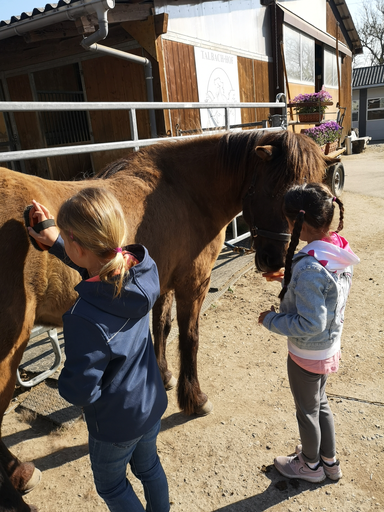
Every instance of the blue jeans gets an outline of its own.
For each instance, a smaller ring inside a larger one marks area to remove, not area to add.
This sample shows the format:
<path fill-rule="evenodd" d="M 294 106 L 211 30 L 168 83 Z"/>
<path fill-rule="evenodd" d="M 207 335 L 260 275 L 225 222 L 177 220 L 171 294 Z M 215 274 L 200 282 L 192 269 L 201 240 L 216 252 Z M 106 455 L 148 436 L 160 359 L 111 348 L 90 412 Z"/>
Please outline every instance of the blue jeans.
<path fill-rule="evenodd" d="M 156 442 L 160 427 L 160 419 L 151 430 L 139 438 L 127 442 L 117 443 L 110 443 L 99 441 L 89 435 L 89 448 L 91 464 L 96 488 L 99 495 L 106 503 L 111 512 L 143 512 L 144 508 L 134 491 L 126 476 L 127 463 L 129 463 L 134 474 L 142 483 L 147 504 L 145 511 L 150 512 L 168 512 L 170 508 L 167 479 L 157 453 Z"/>

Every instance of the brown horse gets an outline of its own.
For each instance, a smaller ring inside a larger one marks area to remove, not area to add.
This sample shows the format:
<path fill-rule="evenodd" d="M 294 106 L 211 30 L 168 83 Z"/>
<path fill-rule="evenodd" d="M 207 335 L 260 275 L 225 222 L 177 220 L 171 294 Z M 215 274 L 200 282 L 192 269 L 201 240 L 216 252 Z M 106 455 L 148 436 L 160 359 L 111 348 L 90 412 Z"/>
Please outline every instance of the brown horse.
<path fill-rule="evenodd" d="M 273 271 L 283 267 L 286 244 L 286 223 L 281 213 L 282 194 L 294 182 L 323 181 L 326 167 L 335 161 L 323 155 L 318 146 L 307 137 L 286 131 L 277 132 L 246 131 L 199 137 L 191 140 L 170 141 L 148 147 L 110 166 L 91 180 L 72 182 L 56 182 L 0 168 L 0 271 L 1 275 L 0 318 L 0 422 L 13 395 L 16 379 L 16 371 L 34 325 L 61 326 L 61 315 L 74 303 L 76 297 L 73 289 L 79 278 L 78 274 L 47 253 L 32 248 L 23 220 L 23 209 L 34 199 L 43 204 L 55 215 L 64 200 L 86 186 L 103 186 L 113 191 L 125 211 L 130 229 L 130 243 L 135 241 L 145 245 L 158 265 L 162 293 L 153 310 L 153 330 L 155 349 L 164 384 L 169 389 L 175 380 L 167 366 L 166 355 L 166 340 L 171 324 L 170 314 L 173 294 L 176 300 L 179 335 L 180 369 L 178 383 L 179 406 L 187 413 L 207 414 L 212 408 L 208 398 L 200 389 L 197 373 L 199 314 L 209 286 L 212 267 L 223 245 L 226 226 L 242 209 L 246 220 L 255 232 L 256 265 L 259 270 Z M 11 496 L 12 486 L 22 493 L 33 471 L 32 463 L 20 463 L 0 440 L 0 510 L 31 510 L 24 502 L 18 504 Z"/>

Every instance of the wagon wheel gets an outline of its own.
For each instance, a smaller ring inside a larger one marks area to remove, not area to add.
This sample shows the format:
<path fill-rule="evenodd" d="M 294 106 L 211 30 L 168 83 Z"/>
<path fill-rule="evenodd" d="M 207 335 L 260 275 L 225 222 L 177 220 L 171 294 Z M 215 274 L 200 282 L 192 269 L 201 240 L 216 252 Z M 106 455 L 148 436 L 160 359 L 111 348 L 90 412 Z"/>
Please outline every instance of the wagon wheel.
<path fill-rule="evenodd" d="M 344 188 L 345 173 L 343 164 L 340 162 L 336 162 L 338 163 L 332 165 L 327 168 L 326 175 L 326 183 L 330 188 L 335 197 L 340 197 Z"/>

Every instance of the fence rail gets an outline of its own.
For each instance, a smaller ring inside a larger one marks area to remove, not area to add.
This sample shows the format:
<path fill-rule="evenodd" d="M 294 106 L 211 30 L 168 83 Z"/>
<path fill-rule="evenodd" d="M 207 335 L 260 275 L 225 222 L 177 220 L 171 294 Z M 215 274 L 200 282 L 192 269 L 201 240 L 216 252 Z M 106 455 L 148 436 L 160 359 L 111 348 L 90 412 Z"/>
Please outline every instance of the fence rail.
<path fill-rule="evenodd" d="M 0 161 L 5 162 L 75 154 L 92 153 L 98 151 L 108 151 L 129 148 L 136 149 L 163 141 L 163 138 L 139 139 L 138 134 L 136 115 L 136 110 L 212 109 L 224 108 L 226 123 L 222 129 L 230 130 L 229 113 L 230 109 L 249 108 L 277 108 L 282 110 L 282 115 L 286 118 L 286 103 L 279 101 L 262 103 L 258 102 L 236 103 L 215 103 L 187 102 L 76 102 L 69 101 L 61 102 L 13 102 L 1 101 L 0 110 L 4 112 L 31 112 L 35 111 L 46 112 L 66 111 L 129 110 L 130 117 L 132 140 L 107 143 L 102 143 L 44 148 L 6 152 L 0 154 Z M 167 140 L 177 139 L 180 137 L 167 137 Z M 202 134 L 197 134 L 185 137 L 196 137 Z"/>
<path fill-rule="evenodd" d="M 238 128 L 239 124 L 231 127 L 229 111 L 233 109 L 246 108 L 276 108 L 282 110 L 283 125 L 287 127 L 287 107 L 284 95 L 280 94 L 276 97 L 276 102 L 219 103 L 183 102 L 97 102 L 65 101 L 49 102 L 51 101 L 20 102 L 0 101 L 0 112 L 58 112 L 63 111 L 68 112 L 106 110 L 129 110 L 132 140 L 104 143 L 95 143 L 80 145 L 43 148 L 35 149 L 4 152 L 0 152 L 0 162 L 9 162 L 66 155 L 92 153 L 100 151 L 107 151 L 130 148 L 137 150 L 141 147 L 147 146 L 168 140 L 179 140 L 181 136 L 161 138 L 139 139 L 136 115 L 136 110 L 163 110 L 186 109 L 225 109 L 225 126 L 219 128 L 228 130 Z M 247 233 L 241 235 L 237 234 L 236 217 L 232 222 L 232 228 L 233 238 L 227 242 L 233 244 L 246 238 L 251 234 Z M 182 135 L 183 139 L 189 139 L 203 136 L 207 134 L 206 128 L 202 133 L 190 135 Z M 264 128 L 270 131 L 282 130 L 281 127 Z M 219 129 L 212 128 L 212 131 Z"/>

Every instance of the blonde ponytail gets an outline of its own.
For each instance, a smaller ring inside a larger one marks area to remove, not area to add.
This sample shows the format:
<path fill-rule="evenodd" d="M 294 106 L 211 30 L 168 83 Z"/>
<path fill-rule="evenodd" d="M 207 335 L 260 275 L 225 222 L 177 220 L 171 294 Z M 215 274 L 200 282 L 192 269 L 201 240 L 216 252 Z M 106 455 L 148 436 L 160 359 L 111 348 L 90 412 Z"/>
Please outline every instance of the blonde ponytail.
<path fill-rule="evenodd" d="M 63 203 L 56 218 L 58 227 L 68 236 L 84 248 L 92 252 L 102 260 L 108 259 L 107 263 L 100 269 L 99 276 L 102 281 L 113 283 L 115 287 L 114 297 L 120 295 L 126 275 L 125 260 L 121 248 L 126 244 L 127 236 L 127 229 L 122 209 L 120 204 L 112 192 L 104 188 L 98 187 L 90 187 L 82 190 Z"/>

